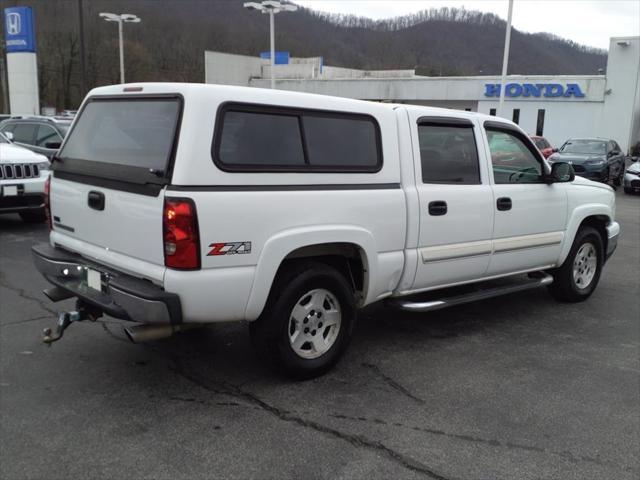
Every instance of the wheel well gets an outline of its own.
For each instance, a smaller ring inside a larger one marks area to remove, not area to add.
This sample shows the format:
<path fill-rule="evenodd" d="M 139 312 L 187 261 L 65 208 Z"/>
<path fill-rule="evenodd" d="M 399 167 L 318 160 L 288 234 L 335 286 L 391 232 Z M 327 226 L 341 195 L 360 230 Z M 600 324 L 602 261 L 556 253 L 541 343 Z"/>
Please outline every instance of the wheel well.
<path fill-rule="evenodd" d="M 282 270 L 284 266 L 303 259 L 311 259 L 325 263 L 337 269 L 347 280 L 352 286 L 358 302 L 364 299 L 368 280 L 367 276 L 368 266 L 365 252 L 358 245 L 351 243 L 326 243 L 322 244 L 311 245 L 299 248 L 289 253 L 283 260 L 276 275 Z"/>
<path fill-rule="evenodd" d="M 578 230 L 584 226 L 589 226 L 597 230 L 600 234 L 604 250 L 603 255 L 607 250 L 608 237 L 606 227 L 609 222 L 609 218 L 605 215 L 594 215 L 585 218 L 581 223 Z"/>

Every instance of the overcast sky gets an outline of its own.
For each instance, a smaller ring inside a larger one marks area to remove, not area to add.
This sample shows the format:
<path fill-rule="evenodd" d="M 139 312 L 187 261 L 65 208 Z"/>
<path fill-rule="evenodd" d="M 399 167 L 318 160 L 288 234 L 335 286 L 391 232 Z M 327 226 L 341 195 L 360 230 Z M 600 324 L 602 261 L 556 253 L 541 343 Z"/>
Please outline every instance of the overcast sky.
<path fill-rule="evenodd" d="M 585 45 L 607 49 L 609 44 L 609 37 L 640 35 L 640 0 L 514 0 L 513 27 L 521 31 L 530 32 L 549 32 Z M 508 9 L 508 0 L 324 0 L 292 0 L 296 3 L 305 7 L 326 12 L 351 14 L 377 19 L 387 18 L 404 15 L 426 9 L 447 6 L 493 13 L 506 20 Z"/>

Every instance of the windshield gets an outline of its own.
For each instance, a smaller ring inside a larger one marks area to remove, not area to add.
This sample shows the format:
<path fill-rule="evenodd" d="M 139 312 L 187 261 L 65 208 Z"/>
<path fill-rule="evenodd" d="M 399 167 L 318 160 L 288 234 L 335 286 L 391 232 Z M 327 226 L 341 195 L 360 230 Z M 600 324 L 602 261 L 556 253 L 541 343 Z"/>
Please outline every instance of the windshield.
<path fill-rule="evenodd" d="M 180 101 L 176 98 L 121 98 L 117 99 L 96 99 L 89 102 L 83 110 L 60 153 L 60 158 L 96 162 L 155 170 L 162 173 L 166 168 L 173 146 L 180 108 Z"/>
<path fill-rule="evenodd" d="M 606 154 L 606 142 L 598 140 L 569 140 L 561 147 L 560 152 L 564 153 L 587 154 L 592 154 L 601 155 Z"/>
<path fill-rule="evenodd" d="M 59 124 L 57 125 L 58 129 L 64 138 L 66 136 L 69 130 L 70 124 Z"/>

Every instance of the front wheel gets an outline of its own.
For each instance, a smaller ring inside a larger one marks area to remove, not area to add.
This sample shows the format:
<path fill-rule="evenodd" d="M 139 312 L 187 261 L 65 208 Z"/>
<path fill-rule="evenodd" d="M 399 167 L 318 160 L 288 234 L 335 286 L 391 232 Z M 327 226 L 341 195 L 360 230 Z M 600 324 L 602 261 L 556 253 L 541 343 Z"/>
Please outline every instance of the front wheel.
<path fill-rule="evenodd" d="M 258 320 L 250 325 L 252 340 L 260 354 L 290 377 L 298 379 L 306 379 L 316 377 L 326 372 L 337 362 L 349 343 L 352 335 L 356 317 L 356 308 L 353 290 L 342 274 L 332 267 L 322 263 L 305 261 L 294 263 L 283 268 L 276 279 L 265 310 Z"/>
<path fill-rule="evenodd" d="M 557 300 L 567 302 L 578 302 L 586 300 L 594 291 L 598 283 L 601 274 L 603 263 L 603 245 L 601 237 L 597 230 L 591 227 L 582 227 L 577 233 L 570 251 L 562 266 L 551 272 L 554 278 L 554 282 L 549 287 L 550 292 Z"/>
<path fill-rule="evenodd" d="M 621 186 L 623 181 L 624 173 L 624 168 L 622 168 L 619 174 L 614 180 L 614 185 L 617 186 Z"/>

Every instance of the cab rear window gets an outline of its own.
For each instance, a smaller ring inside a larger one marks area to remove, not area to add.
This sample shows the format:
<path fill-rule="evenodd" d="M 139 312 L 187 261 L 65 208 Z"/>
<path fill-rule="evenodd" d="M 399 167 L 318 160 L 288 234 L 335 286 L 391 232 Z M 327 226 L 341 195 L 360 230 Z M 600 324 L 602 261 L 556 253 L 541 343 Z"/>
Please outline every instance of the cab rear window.
<path fill-rule="evenodd" d="M 69 159 L 141 168 L 163 172 L 167 167 L 172 151 L 181 107 L 179 98 L 160 98 L 128 99 L 93 99 L 84 107 L 59 155 L 62 160 Z"/>

